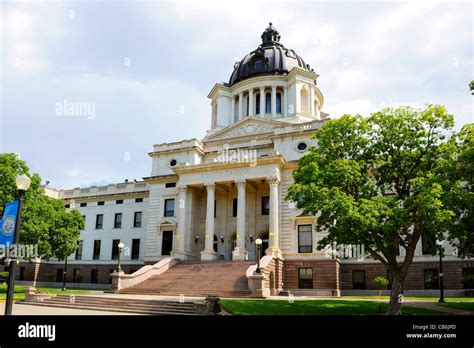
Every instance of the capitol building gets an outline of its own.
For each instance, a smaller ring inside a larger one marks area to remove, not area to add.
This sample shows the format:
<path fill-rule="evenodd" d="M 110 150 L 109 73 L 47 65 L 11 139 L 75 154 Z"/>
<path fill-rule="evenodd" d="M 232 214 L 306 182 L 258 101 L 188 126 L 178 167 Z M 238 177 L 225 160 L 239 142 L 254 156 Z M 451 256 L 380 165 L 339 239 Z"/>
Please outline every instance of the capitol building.
<path fill-rule="evenodd" d="M 330 118 L 324 111 L 324 96 L 317 83 L 319 76 L 307 62 L 293 50 L 283 45 L 279 31 L 271 24 L 263 32 L 258 47 L 234 65 L 228 82 L 216 83 L 209 92 L 210 106 L 210 128 L 203 139 L 189 139 L 154 145 L 149 153 L 151 160 L 151 174 L 138 181 L 71 189 L 44 188 L 47 195 L 64 201 L 66 207 L 78 209 L 85 218 L 85 227 L 80 236 L 79 250 L 68 258 L 66 280 L 75 286 L 107 288 L 122 292 L 139 293 L 204 295 L 212 292 L 222 296 L 264 296 L 282 294 L 336 296 L 376 290 L 372 280 L 379 275 L 390 279 L 390 275 L 381 263 L 355 254 L 337 256 L 316 248 L 322 234 L 315 231 L 316 217 L 302 214 L 294 203 L 285 199 L 299 160 L 315 142 L 311 135 Z M 406 282 L 407 289 L 419 294 L 437 293 L 438 258 L 424 253 L 424 244 L 421 240 Z M 22 262 L 17 279 L 43 284 L 62 282 L 65 261 L 39 260 L 35 262 Z M 444 282 L 447 293 L 458 294 L 462 291 L 461 275 L 474 270 L 474 262 L 457 259 L 448 249 L 444 260 L 445 275 Z M 122 242 L 121 263 L 123 273 L 116 271 Z M 261 273 L 256 272 L 258 258 Z M 259 248 L 255 242 L 263 241 Z"/>

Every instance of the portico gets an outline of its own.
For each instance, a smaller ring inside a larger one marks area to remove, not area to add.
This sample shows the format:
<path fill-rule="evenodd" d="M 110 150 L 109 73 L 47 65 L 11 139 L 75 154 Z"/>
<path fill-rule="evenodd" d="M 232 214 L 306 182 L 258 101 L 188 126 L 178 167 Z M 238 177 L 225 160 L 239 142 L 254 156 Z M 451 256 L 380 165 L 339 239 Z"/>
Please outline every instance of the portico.
<path fill-rule="evenodd" d="M 194 183 L 180 180 L 176 204 L 177 217 L 176 242 L 171 255 L 182 260 L 199 260 L 203 261 L 226 260 L 243 261 L 257 259 L 255 241 L 260 236 L 267 233 L 269 237 L 268 255 L 279 255 L 280 251 L 278 246 L 279 234 L 279 176 L 265 177 L 243 177 L 232 180 L 212 178 L 220 174 L 210 175 L 206 182 Z M 195 204 L 188 204 L 191 200 Z"/>

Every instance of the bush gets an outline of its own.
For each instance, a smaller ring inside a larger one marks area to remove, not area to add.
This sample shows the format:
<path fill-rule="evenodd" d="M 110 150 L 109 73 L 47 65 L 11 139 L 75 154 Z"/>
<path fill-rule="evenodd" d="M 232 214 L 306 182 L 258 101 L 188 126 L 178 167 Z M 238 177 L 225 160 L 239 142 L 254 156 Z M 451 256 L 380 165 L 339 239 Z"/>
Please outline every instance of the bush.
<path fill-rule="evenodd" d="M 0 272 L 0 282 L 6 282 L 9 276 L 9 272 L 7 271 L 2 271 L 4 272 Z"/>
<path fill-rule="evenodd" d="M 382 276 L 378 276 L 374 278 L 373 283 L 379 290 L 379 296 L 381 295 L 381 291 L 382 289 L 386 289 L 389 283 L 389 281 L 386 277 Z"/>

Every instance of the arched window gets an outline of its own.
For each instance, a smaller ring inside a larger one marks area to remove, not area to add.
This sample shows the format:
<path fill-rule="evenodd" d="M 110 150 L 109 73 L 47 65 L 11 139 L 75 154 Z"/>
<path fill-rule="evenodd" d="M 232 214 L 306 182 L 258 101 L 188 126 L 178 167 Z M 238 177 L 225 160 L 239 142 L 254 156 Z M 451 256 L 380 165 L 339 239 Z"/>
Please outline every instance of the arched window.
<path fill-rule="evenodd" d="M 276 96 L 276 113 L 282 114 L 281 113 L 281 93 L 277 93 Z"/>
<path fill-rule="evenodd" d="M 259 92 L 256 96 L 256 113 L 257 115 L 260 114 L 260 96 Z"/>
<path fill-rule="evenodd" d="M 265 112 L 267 113 L 271 113 L 271 93 L 266 93 L 266 103 Z"/>

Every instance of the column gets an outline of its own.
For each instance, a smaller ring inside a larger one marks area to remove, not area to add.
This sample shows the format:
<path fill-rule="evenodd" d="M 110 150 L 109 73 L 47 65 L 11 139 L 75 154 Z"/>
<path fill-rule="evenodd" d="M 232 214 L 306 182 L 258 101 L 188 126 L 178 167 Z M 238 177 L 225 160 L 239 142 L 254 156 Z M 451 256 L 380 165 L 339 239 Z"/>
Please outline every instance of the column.
<path fill-rule="evenodd" d="M 239 108 L 238 112 L 239 118 L 238 120 L 241 120 L 243 116 L 243 92 L 240 92 L 239 95 Z"/>
<path fill-rule="evenodd" d="M 269 224 L 269 247 L 266 253 L 267 255 L 271 255 L 275 257 L 281 256 L 281 252 L 279 246 L 279 185 L 280 181 L 278 176 L 273 176 L 268 178 L 270 189 L 270 201 Z"/>
<path fill-rule="evenodd" d="M 231 109 L 231 119 L 230 124 L 234 123 L 235 121 L 235 98 L 236 97 L 232 96 Z"/>
<path fill-rule="evenodd" d="M 184 184 L 178 187 L 178 200 L 176 204 L 177 211 L 178 217 L 178 222 L 176 232 L 176 247 L 173 247 L 173 250 L 170 255 L 181 260 L 185 260 L 188 259 L 188 255 L 185 251 L 185 234 L 186 208 L 187 188 Z"/>
<path fill-rule="evenodd" d="M 250 116 L 254 115 L 253 100 L 253 90 L 252 87 L 249 91 L 249 103 L 248 112 L 248 116 Z"/>
<path fill-rule="evenodd" d="M 270 87 L 272 88 L 271 101 L 271 108 L 272 118 L 276 118 L 276 87 L 277 86 L 273 85 Z"/>
<path fill-rule="evenodd" d="M 265 94 L 265 87 L 260 87 L 260 117 L 264 118 L 265 116 L 265 111 L 266 107 L 265 102 L 266 101 Z"/>
<path fill-rule="evenodd" d="M 248 260 L 248 253 L 245 249 L 246 225 L 246 179 L 241 180 L 237 180 L 236 183 L 238 190 L 237 218 L 237 227 L 236 225 L 237 233 L 237 248 L 233 252 L 233 261 Z"/>
<path fill-rule="evenodd" d="M 288 117 L 288 107 L 289 109 L 288 102 L 288 89 L 285 85 L 283 88 L 283 101 L 282 101 L 284 105 L 283 112 L 283 117 Z"/>
<path fill-rule="evenodd" d="M 215 187 L 215 183 L 206 183 L 207 197 L 206 217 L 205 230 L 205 249 L 201 253 L 201 261 L 211 261 L 217 259 L 217 253 L 214 251 L 213 246 L 215 230 L 214 215 Z"/>

